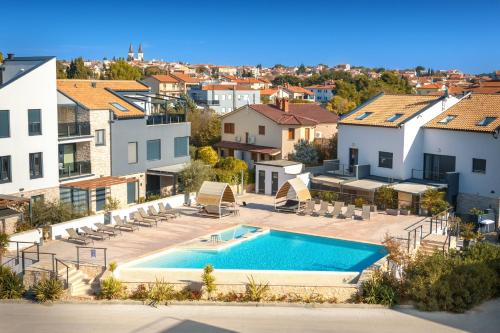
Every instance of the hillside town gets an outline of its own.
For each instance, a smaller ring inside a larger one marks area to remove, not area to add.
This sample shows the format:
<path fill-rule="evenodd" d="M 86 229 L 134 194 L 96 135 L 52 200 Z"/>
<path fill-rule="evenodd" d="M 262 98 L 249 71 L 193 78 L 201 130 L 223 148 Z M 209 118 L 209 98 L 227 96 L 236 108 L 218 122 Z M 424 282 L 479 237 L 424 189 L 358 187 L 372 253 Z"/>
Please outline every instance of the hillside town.
<path fill-rule="evenodd" d="M 500 69 L 480 74 L 416 64 L 411 68 L 372 68 L 357 64 L 200 64 L 151 58 L 146 43 L 133 42 L 114 58 L 91 59 L 81 56 L 66 59 L 44 54 L 18 55 L 14 49 L 0 54 L 0 307 L 0 328 L 21 333 L 51 323 L 56 331 L 107 332 L 106 319 L 117 323 L 117 332 L 257 332 L 274 331 L 309 332 L 315 317 L 305 311 L 324 311 L 329 315 L 318 315 L 318 332 L 330 331 L 340 308 L 349 312 L 349 331 L 392 331 L 382 319 L 373 319 L 374 327 L 357 319 L 387 316 L 404 328 L 411 312 L 415 317 L 404 331 L 456 331 L 473 327 L 470 331 L 493 332 L 497 327 L 500 289 Z M 37 303 L 50 303 L 58 309 L 45 318 Z M 18 311 L 37 319 L 20 324 Z M 282 325 L 277 330 L 274 313 Z"/>

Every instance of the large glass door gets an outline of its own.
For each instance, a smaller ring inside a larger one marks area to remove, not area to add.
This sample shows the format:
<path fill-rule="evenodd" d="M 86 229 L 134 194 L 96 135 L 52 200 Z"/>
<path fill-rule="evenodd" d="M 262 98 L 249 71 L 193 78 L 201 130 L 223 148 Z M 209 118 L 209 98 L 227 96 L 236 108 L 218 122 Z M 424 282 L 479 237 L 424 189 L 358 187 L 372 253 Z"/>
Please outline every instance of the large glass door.
<path fill-rule="evenodd" d="M 259 170 L 258 179 L 259 184 L 258 185 L 258 193 L 263 194 L 265 193 L 265 171 L 263 170 Z"/>
<path fill-rule="evenodd" d="M 275 195 L 277 193 L 278 189 L 278 172 L 272 172 L 272 193 L 270 194 Z"/>
<path fill-rule="evenodd" d="M 455 172 L 455 164 L 456 160 L 455 156 L 442 155 L 430 154 L 424 154 L 424 179 L 431 180 L 440 181 L 444 181 L 447 172 Z"/>

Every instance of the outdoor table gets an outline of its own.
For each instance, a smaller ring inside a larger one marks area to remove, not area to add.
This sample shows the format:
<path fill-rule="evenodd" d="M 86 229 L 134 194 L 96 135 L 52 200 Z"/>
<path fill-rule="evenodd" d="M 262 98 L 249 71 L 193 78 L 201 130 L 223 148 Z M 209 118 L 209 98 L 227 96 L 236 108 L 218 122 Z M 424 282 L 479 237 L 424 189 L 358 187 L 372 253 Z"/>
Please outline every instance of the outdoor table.
<path fill-rule="evenodd" d="M 485 228 L 487 231 L 485 232 L 489 232 L 490 230 L 490 226 L 495 224 L 495 221 L 494 221 L 490 219 L 484 219 L 486 220 L 481 220 L 479 223 L 482 225 L 481 228 L 484 233 Z"/>

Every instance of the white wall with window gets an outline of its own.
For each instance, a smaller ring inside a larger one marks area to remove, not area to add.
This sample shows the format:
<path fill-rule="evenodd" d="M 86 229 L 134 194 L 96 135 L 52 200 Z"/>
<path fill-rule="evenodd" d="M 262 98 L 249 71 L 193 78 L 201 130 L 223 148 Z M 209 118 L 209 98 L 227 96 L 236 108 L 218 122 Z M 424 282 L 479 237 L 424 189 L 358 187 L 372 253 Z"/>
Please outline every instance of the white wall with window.
<path fill-rule="evenodd" d="M 56 194 L 59 183 L 58 164 L 58 137 L 57 100 L 55 66 L 55 58 L 40 57 L 26 58 L 14 57 L 14 60 L 6 60 L 4 64 L 3 80 L 0 84 L 0 194 L 24 194 L 25 196 L 38 195 L 46 189 L 54 189 Z"/>

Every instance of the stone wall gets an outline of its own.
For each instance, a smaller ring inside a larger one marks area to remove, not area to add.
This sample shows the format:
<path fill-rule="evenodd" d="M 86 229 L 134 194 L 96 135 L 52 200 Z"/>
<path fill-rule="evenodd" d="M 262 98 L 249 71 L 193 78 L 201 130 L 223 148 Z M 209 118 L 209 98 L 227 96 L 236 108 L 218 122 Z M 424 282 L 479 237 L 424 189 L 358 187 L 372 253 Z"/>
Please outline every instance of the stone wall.
<path fill-rule="evenodd" d="M 90 152 L 92 173 L 98 177 L 111 175 L 111 152 L 110 127 L 109 123 L 110 119 L 110 114 L 109 110 L 92 110 L 90 113 L 90 117 L 91 135 L 95 136 L 95 130 L 105 130 L 105 145 L 101 146 L 96 146 L 94 141 L 90 142 Z"/>
<path fill-rule="evenodd" d="M 51 187 L 49 188 L 39 189 L 31 191 L 12 193 L 10 195 L 18 196 L 22 196 L 28 198 L 39 195 L 44 195 L 44 199 L 50 201 L 60 200 L 59 199 L 60 195 L 59 194 L 59 187 Z"/>
<path fill-rule="evenodd" d="M 457 212 L 467 214 L 470 209 L 473 208 L 487 209 L 492 208 L 494 211 L 498 225 L 499 218 L 500 204 L 500 198 L 496 198 L 486 197 L 478 195 L 465 193 L 459 193 L 457 200 Z"/>
<path fill-rule="evenodd" d="M 0 218 L 0 231 L 1 233 L 5 233 L 8 235 L 14 234 L 16 230 L 17 223 L 22 221 L 21 214 L 16 215 L 8 216 L 4 218 Z"/>

